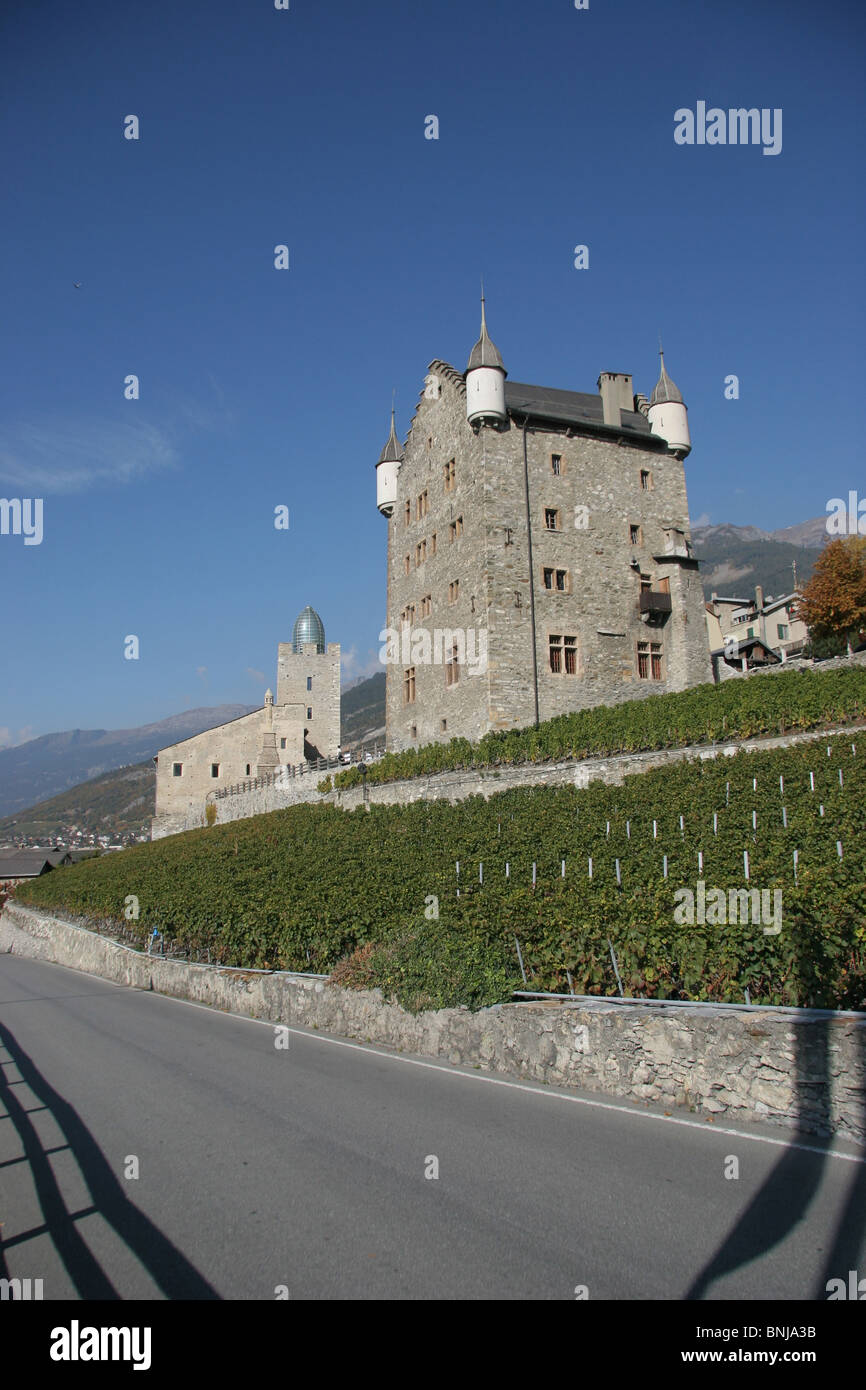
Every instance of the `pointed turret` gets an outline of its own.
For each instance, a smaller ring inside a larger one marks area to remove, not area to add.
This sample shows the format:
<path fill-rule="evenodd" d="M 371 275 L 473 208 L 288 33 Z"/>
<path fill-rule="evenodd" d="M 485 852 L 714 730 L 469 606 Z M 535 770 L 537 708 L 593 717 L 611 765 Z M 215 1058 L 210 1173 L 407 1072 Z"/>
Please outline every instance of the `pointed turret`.
<path fill-rule="evenodd" d="M 691 450 L 691 446 L 686 407 L 681 393 L 666 371 L 663 350 L 660 346 L 661 367 L 659 380 L 654 389 L 648 407 L 647 415 L 652 431 L 666 440 L 669 450 L 683 460 Z"/>
<path fill-rule="evenodd" d="M 467 418 L 470 424 L 492 423 L 502 425 L 508 420 L 505 402 L 505 378 L 507 374 L 501 355 L 489 336 L 486 323 L 485 300 L 482 287 L 481 304 L 481 334 L 470 355 L 466 373 Z"/>
<path fill-rule="evenodd" d="M 403 460 L 403 451 L 397 438 L 395 426 L 395 412 L 392 404 L 390 433 L 376 466 L 377 476 L 377 507 L 387 518 L 392 514 L 397 495 L 397 473 Z"/>

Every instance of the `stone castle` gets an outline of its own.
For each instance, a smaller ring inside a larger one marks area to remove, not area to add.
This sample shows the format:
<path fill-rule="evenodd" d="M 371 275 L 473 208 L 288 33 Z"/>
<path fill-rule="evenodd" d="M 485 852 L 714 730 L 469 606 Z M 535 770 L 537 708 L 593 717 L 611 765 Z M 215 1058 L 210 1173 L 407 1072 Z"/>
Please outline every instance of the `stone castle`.
<path fill-rule="evenodd" d="M 401 448 L 394 425 L 377 465 L 377 505 L 388 520 L 386 666 L 386 744 L 393 751 L 460 736 L 476 741 L 489 730 L 528 726 L 569 711 L 684 688 L 712 679 L 698 562 L 692 556 L 684 461 L 691 448 L 686 407 L 661 358 L 660 377 L 650 399 L 634 394 L 631 374 L 602 372 L 597 395 L 510 382 L 500 354 L 488 335 L 483 296 L 480 334 L 464 374 L 440 359 L 431 363 L 405 446 Z"/>
<path fill-rule="evenodd" d="M 631 374 L 602 372 L 594 394 L 510 382 L 500 353 L 488 335 L 483 295 L 480 334 L 464 374 L 438 358 L 431 363 L 404 447 L 397 438 L 395 421 L 376 468 L 378 509 L 387 519 L 387 623 L 380 655 L 386 666 L 386 745 L 391 751 L 459 737 L 477 740 L 490 730 L 525 727 L 570 711 L 688 687 L 712 680 L 703 594 L 691 545 L 684 462 L 691 449 L 686 405 L 663 363 L 651 399 L 633 393 Z M 340 647 L 327 644 L 320 617 L 308 606 L 296 621 L 292 642 L 279 644 L 276 702 L 269 690 L 262 709 L 159 751 L 154 839 L 201 823 L 210 794 L 312 758 L 337 756 L 340 743 Z"/>
<path fill-rule="evenodd" d="M 151 829 L 154 840 L 201 822 L 210 793 L 277 772 L 279 767 L 338 755 L 340 740 L 340 644 L 326 644 L 322 619 L 309 605 L 296 619 L 291 643 L 278 643 L 276 701 L 269 688 L 263 708 L 160 750 L 157 756 L 156 815 Z"/>

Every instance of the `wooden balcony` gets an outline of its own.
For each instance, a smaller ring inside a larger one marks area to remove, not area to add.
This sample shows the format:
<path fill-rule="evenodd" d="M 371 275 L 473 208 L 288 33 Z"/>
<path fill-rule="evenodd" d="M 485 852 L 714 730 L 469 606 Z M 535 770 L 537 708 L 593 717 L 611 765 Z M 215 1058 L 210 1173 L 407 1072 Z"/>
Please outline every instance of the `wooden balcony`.
<path fill-rule="evenodd" d="M 671 593 L 653 590 L 641 590 L 639 597 L 639 610 L 642 616 L 646 615 L 646 621 L 653 624 L 663 624 L 672 611 Z"/>

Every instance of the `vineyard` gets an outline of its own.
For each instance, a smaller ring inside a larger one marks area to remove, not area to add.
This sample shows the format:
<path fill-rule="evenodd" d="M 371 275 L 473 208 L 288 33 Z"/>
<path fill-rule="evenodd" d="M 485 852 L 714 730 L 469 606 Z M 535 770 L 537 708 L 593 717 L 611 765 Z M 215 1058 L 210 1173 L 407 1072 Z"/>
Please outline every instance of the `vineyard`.
<path fill-rule="evenodd" d="M 627 778 L 623 786 L 531 787 L 458 803 L 426 802 L 345 811 L 326 805 L 304 805 L 139 846 L 52 873 L 15 890 L 19 901 L 112 931 L 121 927 L 144 947 L 158 931 L 159 948 L 222 964 L 328 973 L 347 986 L 379 987 L 410 1009 L 465 1004 L 473 1008 L 508 999 L 514 989 L 686 999 L 866 1008 L 866 750 L 852 733 L 779 750 L 705 758 Z M 781 894 L 778 928 L 755 911 Z M 691 921 L 682 919 L 683 889 L 701 904 Z M 702 910 L 704 898 L 727 904 L 722 914 Z M 769 699 L 775 685 L 767 680 L 760 690 Z M 727 907 L 732 889 L 741 912 Z"/>
<path fill-rule="evenodd" d="M 561 715 L 534 728 L 489 733 L 476 744 L 462 738 L 388 754 L 366 770 L 367 783 L 382 783 L 445 771 L 579 757 L 605 756 L 779 734 L 862 718 L 866 713 L 866 668 L 858 667 L 821 672 L 808 669 L 770 676 L 698 686 L 687 691 L 662 695 Z M 318 784 L 321 792 L 360 785 L 365 773 L 352 767 Z"/>

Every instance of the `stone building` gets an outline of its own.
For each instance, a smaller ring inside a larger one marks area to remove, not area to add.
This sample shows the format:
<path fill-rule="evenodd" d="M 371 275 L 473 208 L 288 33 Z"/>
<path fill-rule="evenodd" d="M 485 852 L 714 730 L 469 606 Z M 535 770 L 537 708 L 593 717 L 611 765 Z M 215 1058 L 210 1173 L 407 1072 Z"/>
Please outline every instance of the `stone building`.
<path fill-rule="evenodd" d="M 153 840 L 187 827 L 191 818 L 200 813 L 203 821 L 209 793 L 279 771 L 280 766 L 296 765 L 306 760 L 338 756 L 340 739 L 340 644 L 326 644 L 322 619 L 309 605 L 295 621 L 292 641 L 278 644 L 276 702 L 269 688 L 263 708 L 162 749 L 154 759 L 157 769 L 156 814 L 152 827 Z"/>
<path fill-rule="evenodd" d="M 442 360 L 432 361 L 404 448 L 398 442 L 392 410 L 391 433 L 377 465 L 377 505 L 388 519 L 387 624 L 381 656 L 386 664 L 387 745 L 395 750 L 460 736 L 476 740 L 492 729 L 522 728 L 568 711 L 684 688 L 712 680 L 701 583 L 692 551 L 683 459 L 691 451 L 686 407 L 661 358 L 660 377 L 649 401 L 633 392 L 631 374 L 602 372 L 596 395 L 508 381 L 501 355 L 488 336 L 483 297 L 481 332 L 464 374 Z"/>

